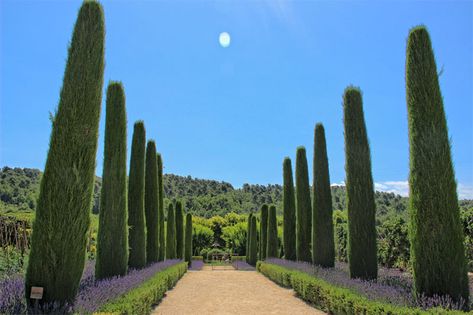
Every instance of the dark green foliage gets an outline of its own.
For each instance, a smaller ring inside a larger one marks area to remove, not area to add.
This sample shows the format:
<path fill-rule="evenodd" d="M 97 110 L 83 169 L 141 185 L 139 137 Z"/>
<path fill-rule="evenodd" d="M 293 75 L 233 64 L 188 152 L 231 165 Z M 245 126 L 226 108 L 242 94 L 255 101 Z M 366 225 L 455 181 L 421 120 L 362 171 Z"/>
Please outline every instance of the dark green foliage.
<path fill-rule="evenodd" d="M 41 183 L 32 238 L 32 246 L 25 281 L 25 295 L 29 298 L 31 286 L 40 286 L 45 288 L 42 303 L 56 301 L 60 303 L 72 301 L 76 294 L 84 266 L 87 236 L 89 225 L 95 174 L 95 164 L 103 81 L 104 59 L 104 20 L 102 8 L 98 2 L 85 1 L 79 11 L 68 53 L 68 57 L 57 111 L 53 120 L 49 149 L 44 173 Z"/>
<path fill-rule="evenodd" d="M 387 219 L 378 229 L 378 262 L 385 267 L 394 268 L 392 267 L 407 269 L 409 264 L 409 260 L 410 256 L 409 251 L 410 244 L 408 236 L 408 224 L 401 216 L 394 216 Z"/>
<path fill-rule="evenodd" d="M 292 167 L 290 158 L 286 157 L 283 163 L 283 225 L 284 249 L 285 259 L 292 260 L 296 260 L 296 213 L 295 196 L 293 179 L 292 172 Z"/>
<path fill-rule="evenodd" d="M 104 161 L 102 181 L 101 202 L 97 240 L 97 251 L 95 273 L 97 280 L 126 274 L 128 265 L 128 241 L 127 208 L 127 176 L 126 172 L 127 144 L 126 139 L 127 125 L 124 88 L 120 82 L 110 82 L 107 90 L 105 138 L 104 153 Z"/>
<path fill-rule="evenodd" d="M 146 260 L 148 264 L 158 261 L 159 242 L 158 237 L 158 188 L 157 169 L 156 148 L 155 141 L 149 140 L 147 144 L 146 152 L 145 173 L 145 200 L 146 244 Z"/>
<path fill-rule="evenodd" d="M 192 220 L 192 216 L 189 212 L 186 216 L 185 234 L 184 249 L 184 259 L 190 266 L 192 259 L 192 254 L 193 250 L 192 241 L 193 235 Z"/>
<path fill-rule="evenodd" d="M 158 183 L 158 239 L 159 243 L 158 252 L 158 260 L 162 262 L 165 258 L 165 250 L 166 246 L 165 239 L 165 231 L 164 224 L 165 220 L 164 209 L 164 197 L 163 174 L 163 167 L 162 156 L 158 152 L 157 157 L 157 161 Z"/>
<path fill-rule="evenodd" d="M 278 251 L 278 235 L 277 226 L 276 209 L 274 205 L 272 205 L 269 209 L 268 217 L 267 232 L 267 252 L 266 257 L 271 258 L 279 258 Z"/>
<path fill-rule="evenodd" d="M 256 217 L 252 215 L 251 219 L 250 230 L 249 259 L 248 263 L 252 265 L 256 265 L 257 257 L 257 226 Z"/>
<path fill-rule="evenodd" d="M 358 88 L 348 87 L 344 93 L 344 118 L 346 186 L 347 196 L 348 222 L 348 255 L 350 274 L 351 278 L 373 279 L 377 279 L 377 260 L 374 193 L 371 166 L 370 151 L 364 118 L 361 92 Z"/>
<path fill-rule="evenodd" d="M 248 216 L 247 225 L 247 236 L 246 245 L 246 249 L 245 253 L 247 262 L 249 262 L 250 248 L 251 230 L 251 226 L 252 214 L 251 212 Z"/>
<path fill-rule="evenodd" d="M 181 259 L 183 258 L 184 252 L 184 222 L 182 205 L 180 201 L 177 201 L 176 204 L 175 212 L 176 236 L 176 258 Z"/>
<path fill-rule="evenodd" d="M 468 264 L 468 271 L 473 273 L 473 207 L 471 208 L 462 208 L 460 217 L 462 222 L 465 239 L 464 243 L 466 256 Z"/>
<path fill-rule="evenodd" d="M 175 213 L 174 208 L 172 203 L 170 203 L 168 209 L 167 219 L 167 223 L 166 248 L 166 259 L 175 259 L 176 257 L 176 236 Z"/>
<path fill-rule="evenodd" d="M 324 127 L 320 122 L 315 127 L 314 142 L 313 179 L 313 188 L 312 237 L 312 262 L 323 267 L 333 267 L 335 262 L 334 234 L 333 225 L 333 220 L 332 201 L 327 153 Z"/>
<path fill-rule="evenodd" d="M 134 125 L 134 129 L 132 143 L 129 175 L 128 192 L 128 214 L 129 236 L 129 259 L 128 266 L 132 268 L 143 268 L 146 264 L 146 238 L 145 215 L 144 205 L 145 189 L 145 155 L 146 135 L 143 121 L 137 121 Z"/>
<path fill-rule="evenodd" d="M 419 26 L 410 31 L 407 43 L 406 62 L 406 89 L 410 152 L 410 173 L 409 177 L 410 191 L 410 220 L 411 256 L 415 288 L 416 292 L 429 296 L 449 294 L 455 301 L 461 298 L 468 301 L 469 292 L 465 257 L 456 188 L 455 176 L 451 158 L 449 137 L 434 55 L 429 35 L 425 27 Z"/>
<path fill-rule="evenodd" d="M 312 260 L 310 251 L 311 229 L 312 214 L 310 192 L 307 161 L 305 148 L 301 146 L 297 148 L 296 159 L 296 219 L 297 223 L 296 228 L 296 256 L 298 261 L 302 261 L 311 262 Z"/>
<path fill-rule="evenodd" d="M 334 233 L 335 243 L 335 249 L 336 257 L 337 261 L 344 262 L 348 262 L 347 246 L 348 240 L 348 219 L 346 211 L 335 210 L 333 214 Z"/>
<path fill-rule="evenodd" d="M 268 205 L 264 204 L 261 208 L 261 212 L 260 231 L 260 244 L 259 259 L 263 261 L 266 257 L 267 245 L 267 234 L 268 214 Z"/>

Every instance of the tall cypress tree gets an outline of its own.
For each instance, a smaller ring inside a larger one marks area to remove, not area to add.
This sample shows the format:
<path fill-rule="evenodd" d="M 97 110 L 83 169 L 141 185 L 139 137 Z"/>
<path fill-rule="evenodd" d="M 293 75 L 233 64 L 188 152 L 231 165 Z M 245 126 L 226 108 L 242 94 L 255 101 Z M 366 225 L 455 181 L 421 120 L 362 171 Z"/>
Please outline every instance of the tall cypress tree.
<path fill-rule="evenodd" d="M 245 253 L 246 257 L 246 261 L 249 262 L 250 241 L 251 233 L 251 224 L 252 214 L 251 212 L 248 216 L 247 224 L 246 243 L 246 249 Z"/>
<path fill-rule="evenodd" d="M 177 201 L 176 204 L 175 214 L 176 234 L 176 258 L 181 259 L 183 258 L 184 250 L 184 231 L 183 212 L 182 205 L 180 201 Z"/>
<path fill-rule="evenodd" d="M 263 204 L 261 208 L 261 212 L 260 231 L 260 248 L 259 255 L 260 260 L 264 260 L 266 258 L 267 242 L 267 234 L 268 214 L 268 205 L 264 204 Z"/>
<path fill-rule="evenodd" d="M 175 259 L 176 257 L 176 229 L 174 211 L 175 213 L 174 208 L 172 203 L 170 203 L 168 209 L 167 223 L 166 248 L 166 259 Z"/>
<path fill-rule="evenodd" d="M 290 260 L 296 260 L 296 213 L 295 196 L 291 162 L 290 157 L 285 157 L 283 164 L 283 233 L 284 251 L 285 259 Z"/>
<path fill-rule="evenodd" d="M 313 179 L 313 188 L 312 237 L 312 259 L 313 263 L 324 267 L 333 267 L 335 262 L 334 234 L 333 227 L 333 219 L 332 202 L 329 172 L 324 126 L 319 122 L 315 127 L 314 142 Z"/>
<path fill-rule="evenodd" d="M 159 248 L 158 237 L 158 191 L 157 170 L 156 149 L 155 140 L 148 140 L 146 151 L 145 174 L 145 206 L 146 226 L 147 230 L 146 235 L 146 257 L 147 263 L 152 263 L 158 261 L 158 252 Z"/>
<path fill-rule="evenodd" d="M 256 217 L 252 215 L 251 219 L 250 230 L 250 240 L 249 249 L 250 253 L 249 257 L 249 261 L 248 263 L 252 265 L 256 265 L 257 257 L 257 226 Z"/>
<path fill-rule="evenodd" d="M 166 246 L 165 239 L 165 231 L 164 224 L 165 220 L 164 209 L 164 197 L 163 174 L 163 167 L 162 156 L 158 152 L 157 157 L 158 184 L 158 238 L 159 242 L 158 261 L 163 261 L 165 258 L 165 250 Z"/>
<path fill-rule="evenodd" d="M 267 253 L 266 257 L 271 258 L 277 258 L 279 257 L 278 252 L 278 236 L 277 225 L 276 208 L 273 204 L 269 209 L 267 229 Z"/>
<path fill-rule="evenodd" d="M 344 101 L 345 157 L 347 202 L 348 216 L 348 255 L 350 274 L 350 278 L 360 278 L 368 280 L 377 278 L 377 259 L 374 192 L 371 168 L 370 151 L 364 118 L 361 92 L 358 88 L 352 87 L 348 87 L 344 93 Z"/>
<path fill-rule="evenodd" d="M 452 164 L 448 131 L 433 50 L 428 32 L 423 25 L 410 30 L 407 45 L 406 68 L 406 88 L 410 152 L 410 174 L 409 178 L 410 194 L 410 220 L 411 258 L 416 293 L 428 295 L 448 295 L 457 301 L 461 299 L 468 301 L 469 294 L 466 262 L 464 254 L 463 239 L 456 188 L 454 169 Z"/>
<path fill-rule="evenodd" d="M 101 204 L 99 216 L 99 224 L 97 240 L 97 252 L 95 270 L 95 279 L 102 279 L 126 274 L 128 266 L 128 241 L 127 208 L 127 183 L 126 164 L 127 152 L 126 143 L 127 125 L 125 102 L 125 94 L 121 82 L 110 82 L 107 90 L 104 156 L 101 196 L 100 200 Z"/>
<path fill-rule="evenodd" d="M 297 222 L 296 237 L 296 252 L 297 260 L 300 261 L 311 262 L 310 244 L 311 236 L 311 224 L 312 216 L 308 170 L 306 154 L 306 149 L 301 146 L 297 148 L 296 161 L 296 218 Z"/>
<path fill-rule="evenodd" d="M 132 142 L 130 164 L 128 190 L 128 214 L 129 236 L 129 257 L 128 266 L 131 268 L 143 268 L 146 264 L 146 238 L 145 215 L 144 205 L 145 187 L 145 157 L 146 135 L 145 129 L 143 121 L 137 121 L 134 125 L 134 129 Z"/>
<path fill-rule="evenodd" d="M 184 258 L 185 260 L 188 264 L 190 266 L 192 262 L 192 229 L 192 215 L 188 212 L 186 216 L 185 235 L 185 241 Z"/>
<path fill-rule="evenodd" d="M 32 237 L 31 250 L 25 281 L 25 294 L 29 299 L 31 286 L 45 287 L 42 302 L 57 301 L 61 303 L 74 300 L 84 267 L 87 233 L 89 226 L 92 194 L 95 176 L 95 163 L 103 82 L 104 58 L 104 19 L 101 5 L 97 2 L 85 1 L 80 8 L 70 44 L 58 108 L 53 122 L 48 155 L 44 172 L 41 182 Z"/>

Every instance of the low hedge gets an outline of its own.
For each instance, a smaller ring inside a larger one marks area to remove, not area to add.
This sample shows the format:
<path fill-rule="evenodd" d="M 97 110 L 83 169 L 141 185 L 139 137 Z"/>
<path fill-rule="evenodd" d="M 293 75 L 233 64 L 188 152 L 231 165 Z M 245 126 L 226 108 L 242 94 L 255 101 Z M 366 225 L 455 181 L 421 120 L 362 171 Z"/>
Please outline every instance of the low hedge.
<path fill-rule="evenodd" d="M 192 256 L 192 260 L 197 260 L 204 261 L 204 257 L 202 256 Z"/>
<path fill-rule="evenodd" d="M 246 261 L 246 256 L 232 256 L 231 259 L 233 261 Z"/>
<path fill-rule="evenodd" d="M 377 301 L 372 301 L 349 289 L 335 286 L 325 281 L 296 270 L 285 268 L 280 266 L 259 261 L 257 264 L 257 270 L 273 281 L 282 286 L 292 288 L 304 300 L 315 306 L 315 307 L 328 313 L 336 315 L 357 314 L 382 315 L 441 314 L 450 314 L 448 315 L 460 314 L 465 315 L 466 313 L 459 311 L 450 311 L 439 308 L 430 309 L 426 311 L 417 308 L 396 306 L 391 304 Z"/>
<path fill-rule="evenodd" d="M 117 299 L 110 302 L 104 305 L 97 314 L 150 314 L 153 305 L 158 303 L 163 298 L 166 291 L 173 287 L 184 274 L 187 270 L 187 262 L 181 262 L 157 273 L 138 287 L 130 291 Z"/>

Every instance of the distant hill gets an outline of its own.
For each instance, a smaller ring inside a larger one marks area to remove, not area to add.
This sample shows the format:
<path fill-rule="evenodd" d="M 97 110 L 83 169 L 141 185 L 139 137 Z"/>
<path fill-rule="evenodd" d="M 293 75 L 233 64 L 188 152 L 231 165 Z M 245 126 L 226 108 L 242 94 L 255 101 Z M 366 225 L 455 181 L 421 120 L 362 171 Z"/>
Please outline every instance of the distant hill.
<path fill-rule="evenodd" d="M 169 174 L 164 174 L 165 203 L 168 204 L 171 200 L 179 198 L 185 206 L 186 210 L 196 215 L 208 218 L 215 215 L 224 215 L 229 212 L 244 213 L 257 211 L 263 203 L 275 204 L 279 214 L 282 214 L 282 185 L 258 185 L 244 184 L 242 188 L 236 190 L 230 183 Z M 42 172 L 36 169 L 3 167 L 0 171 L 0 211 L 34 211 L 36 204 Z M 376 192 L 375 199 L 377 206 L 377 217 L 379 221 L 383 221 L 384 217 L 394 214 L 406 215 L 408 199 L 392 193 Z M 345 186 L 333 186 L 332 193 L 334 210 L 344 210 L 346 207 Z M 96 177 L 94 193 L 94 203 L 92 211 L 98 214 L 101 183 L 101 177 Z M 462 207 L 473 207 L 473 201 L 460 201 Z"/>

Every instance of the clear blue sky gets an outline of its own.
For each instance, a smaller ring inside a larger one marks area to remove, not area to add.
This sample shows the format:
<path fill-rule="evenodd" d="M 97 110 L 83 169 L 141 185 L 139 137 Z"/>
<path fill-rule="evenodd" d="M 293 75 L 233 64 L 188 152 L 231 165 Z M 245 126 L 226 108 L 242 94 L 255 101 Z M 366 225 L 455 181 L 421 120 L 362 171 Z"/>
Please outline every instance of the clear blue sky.
<path fill-rule="evenodd" d="M 156 140 L 158 149 L 163 154 L 166 173 L 229 181 L 236 187 L 249 183 L 282 183 L 282 162 L 285 155 L 294 158 L 297 145 L 306 145 L 310 167 L 313 153 L 313 130 L 316 122 L 324 122 L 327 135 L 331 181 L 338 184 L 345 179 L 342 114 L 342 92 L 349 83 L 360 86 L 363 92 L 365 114 L 372 155 L 373 175 L 379 189 L 405 192 L 408 173 L 408 146 L 404 75 L 406 35 L 411 27 L 423 23 L 430 31 L 439 69 L 445 67 L 440 79 L 452 144 L 452 151 L 461 197 L 473 197 L 473 6 L 471 1 L 261 1 L 104 1 L 106 28 L 106 55 L 105 84 L 110 80 L 123 80 L 127 97 L 128 141 L 130 146 L 133 121 L 145 119 L 147 136 Z M 9 1 L 1 0 L 1 136 L 0 165 L 44 168 L 51 126 L 48 115 L 57 105 L 72 30 L 81 1 Z M 102 173 L 104 114 L 103 105 L 97 161 L 97 175 Z M 231 43 L 227 49 L 218 43 L 219 32 L 230 33 Z"/>

